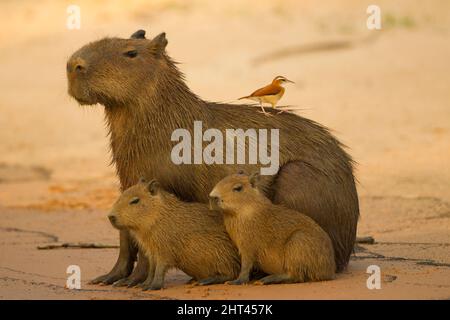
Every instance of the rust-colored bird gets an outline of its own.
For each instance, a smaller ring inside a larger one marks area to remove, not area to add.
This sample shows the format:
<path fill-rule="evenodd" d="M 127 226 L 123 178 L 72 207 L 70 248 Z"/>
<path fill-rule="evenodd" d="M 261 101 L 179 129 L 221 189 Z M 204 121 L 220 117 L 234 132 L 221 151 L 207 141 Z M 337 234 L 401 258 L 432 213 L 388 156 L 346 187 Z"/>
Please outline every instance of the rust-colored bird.
<path fill-rule="evenodd" d="M 255 91 L 250 95 L 239 98 L 239 100 L 244 99 L 248 99 L 260 102 L 261 109 L 264 114 L 267 114 L 263 107 L 263 103 L 270 103 L 272 106 L 272 108 L 275 108 L 277 103 L 282 97 L 284 95 L 285 89 L 283 86 L 286 82 L 295 83 L 282 76 L 278 76 L 273 79 L 272 83 Z"/>

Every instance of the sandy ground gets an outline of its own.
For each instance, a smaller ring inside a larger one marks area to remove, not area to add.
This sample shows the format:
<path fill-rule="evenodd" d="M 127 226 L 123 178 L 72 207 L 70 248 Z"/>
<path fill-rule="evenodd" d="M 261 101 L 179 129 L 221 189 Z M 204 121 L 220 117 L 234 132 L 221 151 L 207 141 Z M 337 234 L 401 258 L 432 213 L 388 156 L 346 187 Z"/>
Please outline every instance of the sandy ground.
<path fill-rule="evenodd" d="M 450 3 L 446 1 L 376 1 L 383 11 L 383 30 L 370 32 L 365 26 L 366 7 L 374 1 L 258 1 L 258 5 L 236 1 L 161 1 L 134 1 L 126 2 L 80 1 L 82 23 L 81 30 L 65 29 L 67 5 L 75 2 L 55 1 L 1 1 L 0 6 L 0 258 L 0 298 L 5 299 L 296 299 L 362 299 L 450 299 Z M 352 258 L 348 270 L 329 282 L 288 285 L 231 287 L 224 285 L 194 287 L 185 284 L 187 276 L 177 271 L 170 272 L 164 290 L 156 292 L 88 285 L 90 279 L 109 270 L 116 258 L 117 249 L 72 249 L 38 250 L 36 246 L 55 243 L 84 241 L 118 245 L 118 234 L 108 223 L 106 215 L 117 194 L 118 185 L 113 168 L 109 166 L 108 140 L 105 136 L 102 106 L 82 108 L 66 95 L 65 62 L 72 52 L 87 42 L 107 35 L 126 37 L 139 28 L 145 28 L 150 36 L 165 31 L 169 40 L 168 52 L 180 62 L 189 86 L 204 99 L 229 102 L 270 81 L 276 75 L 281 74 L 297 82 L 288 88 L 282 103 L 304 108 L 301 114 L 331 127 L 356 159 L 361 211 L 358 235 L 375 237 L 376 244 L 360 244 Z M 82 290 L 65 289 L 68 265 L 79 265 L 82 272 Z M 382 281 L 380 290 L 366 289 L 367 267 L 374 264 L 381 267 Z"/>

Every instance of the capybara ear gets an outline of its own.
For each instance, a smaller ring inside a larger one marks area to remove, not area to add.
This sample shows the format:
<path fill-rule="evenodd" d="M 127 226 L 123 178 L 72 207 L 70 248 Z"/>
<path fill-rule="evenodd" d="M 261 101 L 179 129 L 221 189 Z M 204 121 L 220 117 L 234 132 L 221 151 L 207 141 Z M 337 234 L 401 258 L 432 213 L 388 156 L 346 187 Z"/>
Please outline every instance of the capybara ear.
<path fill-rule="evenodd" d="M 243 169 L 239 169 L 241 170 L 238 170 L 237 174 L 240 175 L 246 175 L 246 173 Z"/>
<path fill-rule="evenodd" d="M 156 180 L 152 180 L 148 185 L 148 189 L 151 194 L 151 195 L 155 195 L 159 192 L 160 186 L 159 182 Z"/>
<path fill-rule="evenodd" d="M 146 181 L 145 177 L 142 176 L 141 178 L 140 176 L 139 183 L 143 183 L 143 184 L 147 183 L 147 179 Z"/>
<path fill-rule="evenodd" d="M 146 39 L 145 37 L 146 31 L 141 29 L 139 30 L 138 30 L 132 34 L 130 38 L 133 39 Z"/>
<path fill-rule="evenodd" d="M 260 175 L 258 171 L 254 172 L 254 173 L 250 175 L 249 180 L 250 183 L 253 188 L 255 188 L 260 178 Z"/>
<path fill-rule="evenodd" d="M 151 50 L 153 50 L 157 56 L 160 56 L 164 51 L 168 43 L 165 32 L 164 32 L 156 36 L 152 41 L 151 39 L 150 46 Z"/>

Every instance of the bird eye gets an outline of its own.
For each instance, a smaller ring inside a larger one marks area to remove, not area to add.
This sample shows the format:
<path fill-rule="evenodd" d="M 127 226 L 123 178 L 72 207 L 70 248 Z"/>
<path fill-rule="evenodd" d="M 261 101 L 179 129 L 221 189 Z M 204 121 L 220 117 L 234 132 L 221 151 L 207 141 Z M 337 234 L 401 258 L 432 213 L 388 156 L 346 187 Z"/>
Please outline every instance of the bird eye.
<path fill-rule="evenodd" d="M 242 185 L 236 185 L 238 186 L 234 186 L 233 189 L 234 192 L 238 192 L 242 191 L 242 187 L 243 189 Z"/>
<path fill-rule="evenodd" d="M 136 57 L 138 53 L 137 50 L 130 50 L 126 52 L 123 54 L 127 57 L 132 58 Z"/>
<path fill-rule="evenodd" d="M 137 198 L 133 198 L 129 203 L 131 205 L 133 205 L 139 203 L 140 199 L 136 197 Z"/>

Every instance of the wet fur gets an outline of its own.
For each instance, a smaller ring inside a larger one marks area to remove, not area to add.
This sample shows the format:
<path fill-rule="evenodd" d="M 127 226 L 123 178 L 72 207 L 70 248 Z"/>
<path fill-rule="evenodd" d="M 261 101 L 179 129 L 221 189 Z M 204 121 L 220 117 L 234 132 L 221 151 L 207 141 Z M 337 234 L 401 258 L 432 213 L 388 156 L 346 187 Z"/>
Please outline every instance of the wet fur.
<path fill-rule="evenodd" d="M 329 236 L 311 218 L 298 212 L 279 205 L 275 205 L 259 191 L 257 187 L 252 187 L 249 182 L 248 176 L 240 174 L 227 177 L 217 184 L 211 194 L 218 198 L 219 206 L 223 210 L 225 227 L 231 238 L 238 248 L 244 266 L 246 261 L 251 263 L 253 267 L 275 277 L 284 276 L 284 280 L 278 280 L 277 283 L 286 282 L 291 283 L 295 282 L 320 281 L 333 279 L 335 271 L 334 250 Z M 242 190 L 238 192 L 233 190 L 235 185 L 242 186 Z"/>
<path fill-rule="evenodd" d="M 147 183 L 140 183 L 126 190 L 115 203 L 110 215 L 115 215 L 115 227 L 129 229 L 139 243 L 139 248 L 143 249 L 150 261 L 151 271 L 146 281 L 149 288 L 153 281 L 154 270 L 163 262 L 166 267 L 165 271 L 170 268 L 178 268 L 198 281 L 209 279 L 220 279 L 213 282 L 223 282 L 234 279 L 238 274 L 240 267 L 237 249 L 232 243 L 224 227 L 222 215 L 218 212 L 209 210 L 208 205 L 197 203 L 185 203 L 160 188 L 155 195 L 150 194 Z M 139 204 L 130 204 L 131 199 L 140 198 Z"/>
<path fill-rule="evenodd" d="M 169 157 L 174 144 L 170 139 L 173 129 L 184 128 L 192 132 L 194 120 L 202 120 L 204 129 L 249 128 L 280 129 L 280 170 L 276 176 L 266 178 L 265 190 L 273 202 L 303 212 L 314 219 L 329 235 L 333 243 L 336 255 L 337 270 L 343 270 L 347 264 L 354 245 L 359 208 L 352 166 L 353 162 L 340 143 L 322 126 L 311 120 L 289 113 L 269 117 L 257 112 L 256 108 L 246 105 L 234 105 L 209 102 L 201 99 L 190 91 L 176 65 L 164 50 L 165 45 L 160 36 L 152 40 L 108 38 L 86 45 L 74 54 L 68 64 L 68 70 L 73 67 L 72 62 L 79 56 L 88 62 L 87 72 L 78 78 L 69 73 L 69 93 L 83 104 L 101 103 L 105 106 L 106 121 L 109 132 L 112 155 L 123 191 L 135 183 L 140 176 L 153 177 L 159 180 L 162 186 L 185 201 L 207 202 L 207 195 L 222 178 L 241 169 L 252 172 L 260 165 L 174 165 Z M 139 56 L 133 60 L 124 59 L 121 53 L 131 46 L 139 51 Z"/>

